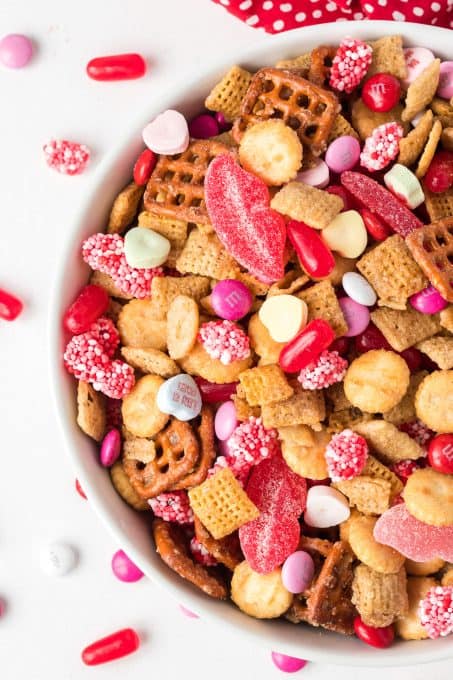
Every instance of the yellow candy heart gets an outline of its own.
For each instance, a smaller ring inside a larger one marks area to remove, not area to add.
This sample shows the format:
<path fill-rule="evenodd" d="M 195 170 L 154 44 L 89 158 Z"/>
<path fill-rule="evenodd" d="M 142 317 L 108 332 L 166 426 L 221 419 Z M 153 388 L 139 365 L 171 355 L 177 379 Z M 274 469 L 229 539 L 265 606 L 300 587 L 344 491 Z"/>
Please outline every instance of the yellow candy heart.
<path fill-rule="evenodd" d="M 274 341 L 279 342 L 288 342 L 294 338 L 297 334 L 307 323 L 308 309 L 306 303 L 302 300 L 292 295 L 282 294 L 273 296 L 265 300 L 259 311 L 259 318 L 268 331 Z"/>
<path fill-rule="evenodd" d="M 367 232 L 361 215 L 356 210 L 350 210 L 338 214 L 321 233 L 323 239 L 326 244 L 332 250 L 347 258 L 355 258 L 362 254 L 367 245 Z"/>

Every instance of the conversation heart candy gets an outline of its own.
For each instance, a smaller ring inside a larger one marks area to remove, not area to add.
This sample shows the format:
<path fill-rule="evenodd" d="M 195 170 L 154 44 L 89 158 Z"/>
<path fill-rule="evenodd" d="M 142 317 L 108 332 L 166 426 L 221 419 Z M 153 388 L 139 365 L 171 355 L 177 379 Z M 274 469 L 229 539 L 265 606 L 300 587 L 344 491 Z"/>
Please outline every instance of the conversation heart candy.
<path fill-rule="evenodd" d="M 332 487 L 321 485 L 311 487 L 308 491 L 307 496 L 306 508 L 304 515 L 304 520 L 307 525 L 319 528 L 325 528 L 338 525 L 348 519 L 350 515 L 350 509 L 348 499 L 340 492 Z"/>
<path fill-rule="evenodd" d="M 161 412 L 171 415 L 182 421 L 187 421 L 192 419 L 199 415 L 202 405 L 202 401 L 199 389 L 193 378 L 187 374 L 180 374 L 167 380 L 160 386 L 156 400 L 157 406 Z"/>
<path fill-rule="evenodd" d="M 389 191 L 373 179 L 359 172 L 347 171 L 341 174 L 341 183 L 352 195 L 372 213 L 374 213 L 380 218 L 394 231 L 399 234 L 404 238 L 410 233 L 423 225 L 419 219 Z"/>
<path fill-rule="evenodd" d="M 269 573 L 284 562 L 286 558 L 296 550 L 300 536 L 298 518 L 304 509 L 306 500 L 306 480 L 288 468 L 280 453 L 264 460 L 253 468 L 246 487 L 247 494 L 261 512 L 258 518 L 242 526 L 239 531 L 239 536 L 242 550 L 249 564 L 254 571 L 263 574 Z"/>
<path fill-rule="evenodd" d="M 292 295 L 276 295 L 266 299 L 259 310 L 259 317 L 264 326 L 266 327 L 273 340 L 277 342 L 288 342 L 307 324 L 308 310 L 306 303 L 302 300 Z"/>
<path fill-rule="evenodd" d="M 362 218 L 359 212 L 352 210 L 339 213 L 321 233 L 323 241 L 328 245 L 330 249 L 347 258 L 356 258 L 365 250 L 367 243 L 367 232 Z"/>
<path fill-rule="evenodd" d="M 155 153 L 166 155 L 171 155 L 181 153 L 186 150 L 189 144 L 189 131 L 187 122 L 183 115 L 177 111 L 169 109 L 159 115 L 145 127 L 142 133 L 143 140 L 147 147 Z"/>
<path fill-rule="evenodd" d="M 423 47 L 412 47 L 403 49 L 407 70 L 407 75 L 402 81 L 404 86 L 407 87 L 426 69 L 435 58 L 432 51 Z"/>
<path fill-rule="evenodd" d="M 449 562 L 453 562 L 453 526 L 447 527 L 438 527 L 424 524 L 409 513 L 404 503 L 399 503 L 383 513 L 378 519 L 374 529 L 374 537 L 378 542 L 391 547 L 413 561 L 424 562 L 439 557 Z"/>
<path fill-rule="evenodd" d="M 130 267 L 137 268 L 149 268 L 158 267 L 166 262 L 171 246 L 170 241 L 160 234 L 150 229 L 140 227 L 136 227 L 129 230 L 124 237 L 124 251 L 127 263 Z"/>
<path fill-rule="evenodd" d="M 453 61 L 445 61 L 440 64 L 440 72 L 439 83 L 437 91 L 437 95 L 445 99 L 449 99 L 453 97 Z"/>
<path fill-rule="evenodd" d="M 250 271 L 258 278 L 266 282 L 271 282 L 282 278 L 284 271 L 284 254 L 286 235 L 285 223 L 283 217 L 269 207 L 269 192 L 267 186 L 256 176 L 242 169 L 231 154 L 218 155 L 210 164 L 205 179 L 205 196 L 207 209 L 213 226 L 220 240 L 233 257 L 246 269 Z"/>
<path fill-rule="evenodd" d="M 414 209 L 423 203 L 425 199 L 421 184 L 413 172 L 403 165 L 396 163 L 384 176 L 384 182 L 391 192 L 406 204 L 410 209 Z"/>

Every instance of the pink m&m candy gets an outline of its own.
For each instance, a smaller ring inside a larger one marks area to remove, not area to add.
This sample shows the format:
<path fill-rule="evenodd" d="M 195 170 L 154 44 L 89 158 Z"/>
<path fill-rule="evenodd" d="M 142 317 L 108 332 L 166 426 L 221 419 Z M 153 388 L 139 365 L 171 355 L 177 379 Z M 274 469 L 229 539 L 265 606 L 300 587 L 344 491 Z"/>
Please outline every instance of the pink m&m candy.
<path fill-rule="evenodd" d="M 100 457 L 101 464 L 105 467 L 110 467 L 115 463 L 119 456 L 121 451 L 121 436 L 119 430 L 115 429 L 111 429 L 105 436 L 101 444 Z"/>
<path fill-rule="evenodd" d="M 409 301 L 412 307 L 421 313 L 433 315 L 444 309 L 448 306 L 448 302 L 444 299 L 434 286 L 430 285 L 419 292 L 412 295 L 409 299 Z"/>
<path fill-rule="evenodd" d="M 326 187 L 330 180 L 329 168 L 325 161 L 321 159 L 316 159 L 315 164 L 310 168 L 297 174 L 296 180 L 303 183 L 314 187 L 321 188 Z"/>
<path fill-rule="evenodd" d="M 33 47 L 30 39 L 23 35 L 19 34 L 10 34 L 3 37 L 0 41 L 0 63 L 8 68 L 15 69 L 21 68 L 27 65 L 31 58 L 33 53 Z"/>
<path fill-rule="evenodd" d="M 221 405 L 217 411 L 215 418 L 215 434 L 219 440 L 224 441 L 228 439 L 235 429 L 238 423 L 236 409 L 234 403 L 231 401 L 227 401 Z"/>
<path fill-rule="evenodd" d="M 433 53 L 429 49 L 422 47 L 412 47 L 403 49 L 407 68 L 407 77 L 402 81 L 404 86 L 407 87 L 424 71 L 435 58 Z"/>
<path fill-rule="evenodd" d="M 199 139 L 207 139 L 219 134 L 219 124 L 214 116 L 207 114 L 201 114 L 192 119 L 189 124 L 189 131 L 191 137 Z"/>
<path fill-rule="evenodd" d="M 251 292 L 246 285 L 239 281 L 232 279 L 225 279 L 216 284 L 213 289 L 211 295 L 211 303 L 215 312 L 220 318 L 233 321 L 241 318 L 249 312 L 253 301 L 253 297 Z"/>
<path fill-rule="evenodd" d="M 0 616 L 1 618 L 4 614 L 6 610 L 6 603 L 4 599 L 2 598 L 0 598 Z"/>
<path fill-rule="evenodd" d="M 120 581 L 127 582 L 135 582 L 141 579 L 144 574 L 130 559 L 124 552 L 123 550 L 118 550 L 112 557 L 111 567 L 114 574 Z"/>
<path fill-rule="evenodd" d="M 282 569 L 282 581 L 285 588 L 291 593 L 298 594 L 307 589 L 313 578 L 315 568 L 313 560 L 310 554 L 301 550 L 293 553 L 285 560 Z"/>
<path fill-rule="evenodd" d="M 437 95 L 445 99 L 450 99 L 453 95 L 453 61 L 446 61 L 441 63 L 440 68 L 440 72 L 439 83 L 437 91 Z"/>
<path fill-rule="evenodd" d="M 306 660 L 290 656 L 275 652 L 272 652 L 271 656 L 274 664 L 278 669 L 284 672 L 289 673 L 294 673 L 300 670 L 305 667 L 308 662 Z"/>
<path fill-rule="evenodd" d="M 348 326 L 348 330 L 345 334 L 346 337 L 354 337 L 362 333 L 367 327 L 370 321 L 370 313 L 368 307 L 357 302 L 349 297 L 344 297 L 339 299 L 339 303 Z"/>
<path fill-rule="evenodd" d="M 328 166 L 333 172 L 338 173 L 349 170 L 355 166 L 359 159 L 360 155 L 360 144 L 357 139 L 349 135 L 344 135 L 334 140 L 329 146 L 326 152 L 325 159 Z"/>

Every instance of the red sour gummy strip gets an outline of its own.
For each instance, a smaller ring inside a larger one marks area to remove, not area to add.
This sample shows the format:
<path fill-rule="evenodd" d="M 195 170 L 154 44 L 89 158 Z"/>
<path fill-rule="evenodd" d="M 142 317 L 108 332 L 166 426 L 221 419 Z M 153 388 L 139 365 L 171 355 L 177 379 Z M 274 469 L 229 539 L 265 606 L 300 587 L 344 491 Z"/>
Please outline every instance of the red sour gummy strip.
<path fill-rule="evenodd" d="M 247 494 L 260 510 L 260 517 L 242 526 L 238 531 L 242 550 L 251 568 L 258 573 L 264 574 L 269 573 L 284 562 L 287 557 L 296 550 L 300 536 L 300 529 L 298 518 L 305 508 L 306 498 L 306 480 L 295 474 L 286 464 L 279 454 L 263 461 L 253 468 L 246 487 Z"/>
<path fill-rule="evenodd" d="M 213 226 L 220 240 L 233 257 L 246 269 L 265 282 L 271 282 L 282 278 L 284 271 L 284 255 L 286 235 L 285 223 L 283 217 L 269 207 L 270 200 L 268 188 L 258 177 L 242 169 L 231 154 L 224 154 L 216 157 L 209 166 L 205 180 L 205 195 L 208 212 Z"/>
<path fill-rule="evenodd" d="M 346 171 L 341 174 L 341 183 L 347 190 L 369 210 L 377 215 L 397 233 L 404 238 L 413 231 L 423 226 L 422 222 L 404 205 L 389 191 L 374 180 L 361 173 L 350 171 Z"/>

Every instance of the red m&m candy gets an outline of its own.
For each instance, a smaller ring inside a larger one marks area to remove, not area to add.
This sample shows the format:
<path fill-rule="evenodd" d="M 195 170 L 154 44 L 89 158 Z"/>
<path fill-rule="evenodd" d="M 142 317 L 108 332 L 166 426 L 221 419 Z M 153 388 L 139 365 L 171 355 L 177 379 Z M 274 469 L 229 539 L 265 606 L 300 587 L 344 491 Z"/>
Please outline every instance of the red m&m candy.
<path fill-rule="evenodd" d="M 362 89 L 362 98 L 364 103 L 371 111 L 378 112 L 386 112 L 393 108 L 398 103 L 401 92 L 401 88 L 399 80 L 395 76 L 385 73 L 378 73 L 367 80 Z"/>
<path fill-rule="evenodd" d="M 139 186 L 143 186 L 147 183 L 156 164 L 157 160 L 156 154 L 150 149 L 145 149 L 139 156 L 134 166 L 133 173 L 134 182 Z"/>
<path fill-rule="evenodd" d="M 453 434 L 440 434 L 433 438 L 430 443 L 428 450 L 428 457 L 430 465 L 439 472 L 447 474 L 453 474 Z"/>
<path fill-rule="evenodd" d="M 365 624 L 361 618 L 358 615 L 354 620 L 354 629 L 357 637 L 367 644 L 371 646 L 383 649 L 389 647 L 392 643 L 394 639 L 394 630 L 392 626 L 389 626 L 381 628 L 376 628 Z"/>

